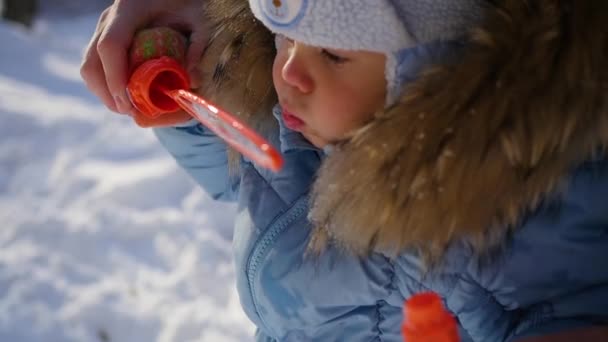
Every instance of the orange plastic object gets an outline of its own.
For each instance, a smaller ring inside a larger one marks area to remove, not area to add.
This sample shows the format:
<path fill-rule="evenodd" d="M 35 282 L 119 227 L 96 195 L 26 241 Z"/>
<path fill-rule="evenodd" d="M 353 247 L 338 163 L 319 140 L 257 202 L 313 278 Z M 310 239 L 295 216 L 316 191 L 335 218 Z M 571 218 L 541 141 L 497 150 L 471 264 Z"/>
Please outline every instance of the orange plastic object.
<path fill-rule="evenodd" d="M 135 117 L 135 121 L 141 126 L 146 127 L 160 126 L 166 124 L 176 124 L 194 118 L 206 126 L 233 147 L 254 162 L 273 171 L 277 172 L 282 168 L 283 160 L 281 154 L 253 130 L 225 111 L 197 95 L 190 92 L 190 83 L 187 73 L 179 62 L 171 57 L 163 56 L 158 57 L 158 53 L 166 47 L 166 40 L 174 40 L 175 31 L 158 28 L 164 31 L 155 33 L 152 28 L 145 31 L 148 36 L 156 38 L 151 40 L 135 39 L 141 46 L 132 47 L 132 54 L 143 49 L 148 49 L 154 53 L 148 54 L 154 58 L 143 62 L 136 67 L 129 80 L 127 88 L 131 101 L 138 112 Z M 141 59 L 139 55 L 133 60 Z M 184 110 L 188 114 L 182 113 L 180 109 Z M 159 44 L 159 49 L 153 44 Z"/>
<path fill-rule="evenodd" d="M 178 111 L 181 107 L 164 92 L 167 90 L 190 89 L 190 82 L 187 74 L 180 64 L 170 57 L 163 56 L 157 59 L 148 60 L 135 69 L 129 80 L 128 87 L 128 93 L 132 103 L 136 109 L 144 115 L 150 118 L 156 118 L 163 114 Z"/>
<path fill-rule="evenodd" d="M 444 307 L 440 297 L 436 294 L 432 292 L 424 292 L 413 296 L 405 303 L 404 310 L 404 321 L 402 327 L 402 332 L 405 342 L 460 342 L 456 320 Z"/>

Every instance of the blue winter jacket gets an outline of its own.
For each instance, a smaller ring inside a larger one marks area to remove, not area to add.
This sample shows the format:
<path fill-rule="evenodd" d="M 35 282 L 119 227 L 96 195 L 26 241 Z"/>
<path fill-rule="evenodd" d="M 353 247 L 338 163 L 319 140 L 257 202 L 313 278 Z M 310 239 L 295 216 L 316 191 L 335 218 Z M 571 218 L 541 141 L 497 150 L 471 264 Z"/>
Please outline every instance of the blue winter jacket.
<path fill-rule="evenodd" d="M 225 143 L 200 124 L 154 129 L 159 140 L 187 172 L 215 199 L 238 201 L 234 235 L 234 251 L 237 287 L 243 309 L 257 327 L 257 341 L 401 341 L 402 303 L 416 293 L 430 290 L 439 294 L 457 319 L 463 341 L 495 342 L 608 323 L 608 217 L 608 99 L 606 95 L 608 31 L 608 2 L 587 0 L 487 1 L 497 7 L 488 10 L 487 21 L 476 31 L 465 53 L 455 65 L 441 66 L 410 81 L 402 99 L 348 141 L 326 154 L 280 123 L 280 108 L 263 119 L 279 120 L 279 129 L 266 138 L 283 152 L 285 167 L 275 174 L 241 158 L 238 177 L 229 176 Z M 246 2 L 220 0 L 224 12 L 211 17 L 220 19 L 206 53 L 219 56 L 220 67 L 208 73 L 216 80 L 230 74 L 219 94 L 229 94 L 235 87 L 253 85 L 241 94 L 266 94 L 271 84 L 256 84 L 263 71 L 237 76 L 265 56 L 260 49 L 271 49 L 272 38 L 260 39 L 267 32 L 248 15 Z M 428 270 L 412 247 L 446 241 L 439 266 Z M 395 256 L 380 248 L 362 258 L 341 249 L 362 242 L 365 248 L 373 236 L 374 247 L 393 243 L 401 248 Z M 305 256 L 311 236 L 325 232 L 334 239 L 319 257 Z M 486 237 L 499 245 L 477 243 Z M 224 108 L 230 101 L 218 102 Z"/>
<path fill-rule="evenodd" d="M 406 252 L 393 260 L 378 253 L 362 259 L 344 254 L 332 247 L 319 258 L 306 258 L 304 254 L 311 230 L 307 217 L 310 185 L 325 154 L 308 143 L 298 134 L 281 125 L 279 139 L 272 139 L 285 155 L 285 167 L 276 175 L 243 159 L 240 178 L 232 179 L 228 176 L 225 143 L 199 124 L 185 127 L 155 129 L 158 138 L 184 169 L 214 198 L 239 201 L 234 234 L 234 251 L 238 292 L 245 312 L 258 328 L 257 341 L 401 341 L 402 302 L 417 292 L 432 290 L 441 295 L 450 311 L 457 317 L 463 341 L 510 341 L 518 337 L 608 322 L 608 268 L 603 264 L 608 255 L 608 159 L 588 161 L 573 171 L 569 179 L 567 192 L 549 200 L 527 218 L 506 247 L 504 258 L 490 263 L 477 259 L 465 244 L 453 246 L 446 256 L 447 264 L 440 272 L 424 276 L 419 258 Z"/>

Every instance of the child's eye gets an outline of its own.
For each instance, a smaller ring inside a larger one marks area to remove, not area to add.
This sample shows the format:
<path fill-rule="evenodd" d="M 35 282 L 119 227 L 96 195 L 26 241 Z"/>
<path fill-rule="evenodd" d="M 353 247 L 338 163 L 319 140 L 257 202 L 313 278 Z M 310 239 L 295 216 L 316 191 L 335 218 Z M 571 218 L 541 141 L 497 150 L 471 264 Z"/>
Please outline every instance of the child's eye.
<path fill-rule="evenodd" d="M 326 58 L 331 62 L 337 64 L 342 64 L 348 61 L 348 59 L 337 55 L 328 51 L 329 50 L 323 49 L 322 49 L 321 53 L 322 53 L 325 58 Z"/>

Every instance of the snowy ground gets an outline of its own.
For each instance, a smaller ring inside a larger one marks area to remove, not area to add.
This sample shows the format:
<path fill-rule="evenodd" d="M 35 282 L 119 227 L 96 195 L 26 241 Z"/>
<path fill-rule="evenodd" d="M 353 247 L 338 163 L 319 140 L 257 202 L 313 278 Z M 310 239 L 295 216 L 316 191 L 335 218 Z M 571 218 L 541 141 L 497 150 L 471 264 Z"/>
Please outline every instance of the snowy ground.
<path fill-rule="evenodd" d="M 83 87 L 78 70 L 83 49 L 94 28 L 98 14 L 90 11 L 71 11 L 63 17 L 60 11 L 46 11 L 30 33 L 19 27 L 0 22 L 0 197 L 0 341 L 90 342 L 248 341 L 254 329 L 242 312 L 236 295 L 230 248 L 233 207 L 213 202 L 192 183 L 160 146 L 149 131 L 137 128 L 125 117 L 110 113 Z"/>

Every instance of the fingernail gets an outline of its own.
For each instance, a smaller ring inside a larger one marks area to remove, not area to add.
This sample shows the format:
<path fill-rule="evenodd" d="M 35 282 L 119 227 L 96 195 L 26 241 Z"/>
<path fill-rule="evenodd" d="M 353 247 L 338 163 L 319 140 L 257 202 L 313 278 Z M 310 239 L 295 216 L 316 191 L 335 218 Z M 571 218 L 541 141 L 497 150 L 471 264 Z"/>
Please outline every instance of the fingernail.
<path fill-rule="evenodd" d="M 131 109 L 131 105 L 129 101 L 124 98 L 125 97 L 119 95 L 115 95 L 114 98 L 115 101 L 119 112 L 124 113 L 129 113 Z"/>

